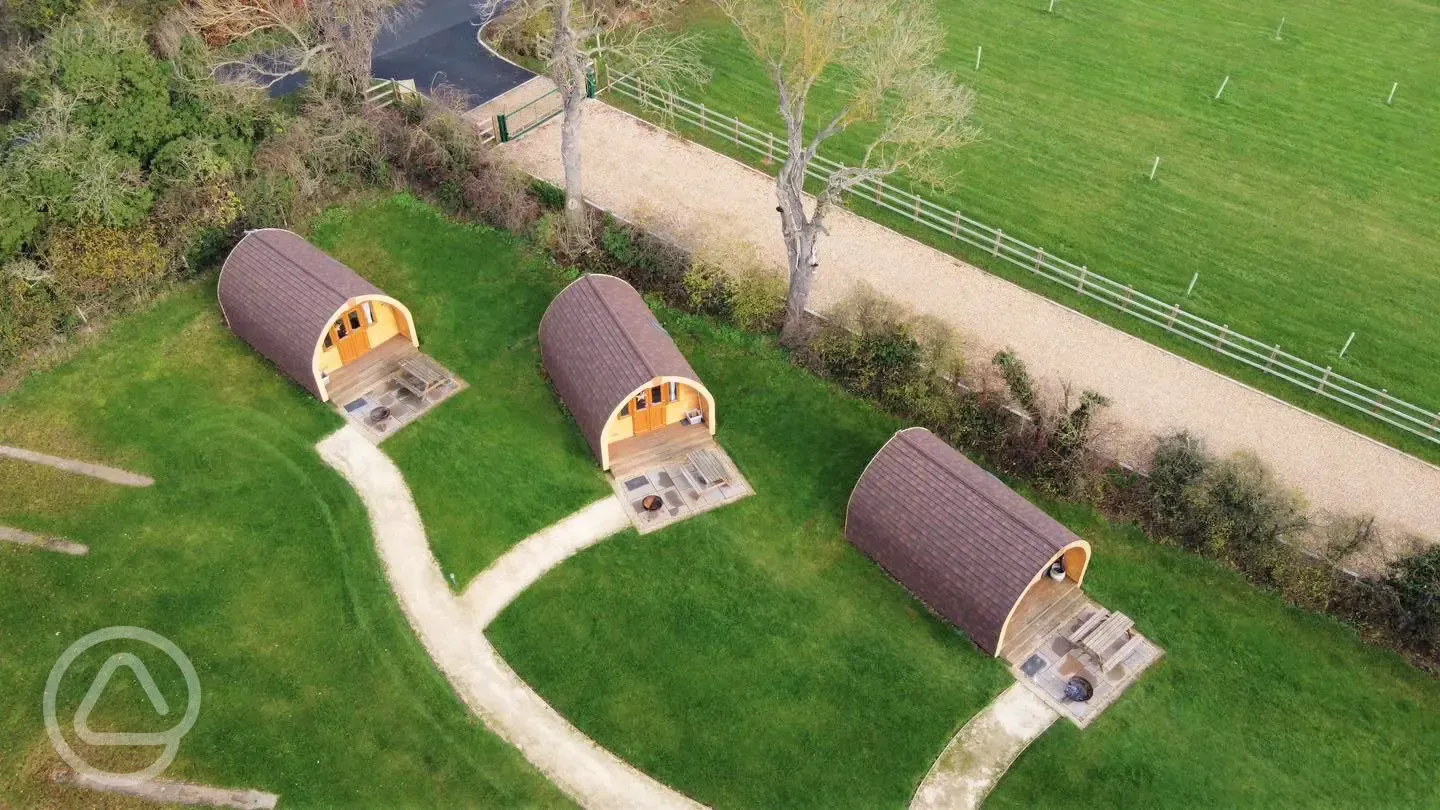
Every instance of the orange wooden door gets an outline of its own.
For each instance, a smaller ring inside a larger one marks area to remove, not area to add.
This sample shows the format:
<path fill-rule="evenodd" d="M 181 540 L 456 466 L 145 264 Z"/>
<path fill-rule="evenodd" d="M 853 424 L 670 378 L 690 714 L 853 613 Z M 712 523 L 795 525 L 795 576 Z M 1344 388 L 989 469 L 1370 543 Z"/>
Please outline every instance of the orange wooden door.
<path fill-rule="evenodd" d="M 655 386 L 639 394 L 632 404 L 632 419 L 635 434 L 639 435 L 664 426 L 665 422 L 665 408 L 663 396 L 664 391 L 663 386 Z"/>
<path fill-rule="evenodd" d="M 339 350 L 342 364 L 347 364 L 364 355 L 370 348 L 367 332 L 368 326 L 365 315 L 359 307 L 346 312 L 331 327 L 331 339 Z"/>

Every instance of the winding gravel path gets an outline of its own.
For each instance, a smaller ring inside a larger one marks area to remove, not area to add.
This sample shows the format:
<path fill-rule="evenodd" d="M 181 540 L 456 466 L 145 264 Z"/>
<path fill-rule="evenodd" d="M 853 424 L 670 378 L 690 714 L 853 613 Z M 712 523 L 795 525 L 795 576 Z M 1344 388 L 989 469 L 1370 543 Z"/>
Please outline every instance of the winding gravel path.
<path fill-rule="evenodd" d="M 821 310 L 846 295 L 857 282 L 865 282 L 888 297 L 949 322 L 966 336 L 971 359 L 983 365 L 998 348 L 1013 347 L 1053 398 L 1064 381 L 1111 397 L 1107 418 L 1120 428 L 1111 449 L 1123 459 L 1136 460 L 1151 437 L 1184 429 L 1202 437 L 1213 450 L 1223 454 L 1249 448 L 1264 458 L 1284 481 L 1302 491 L 1314 506 L 1338 512 L 1377 515 L 1384 524 L 1440 539 L 1440 468 L 1272 397 L 848 212 L 837 211 L 819 248 L 822 263 L 813 304 Z M 752 243 L 779 268 L 785 265 L 772 178 L 716 152 L 684 140 L 598 101 L 589 103 L 582 132 L 586 193 L 593 203 L 692 246 L 702 236 Z M 560 183 L 559 127 L 553 122 L 500 149 L 521 168 L 546 181 Z"/>
<path fill-rule="evenodd" d="M 468 586 L 460 600 L 471 614 L 477 630 L 483 630 L 517 597 L 546 573 L 579 551 L 630 527 L 630 522 L 618 497 L 610 496 L 600 500 L 519 543 L 479 575 Z"/>
<path fill-rule="evenodd" d="M 490 645 L 461 600 L 452 593 L 430 549 L 419 514 L 400 471 L 385 454 L 348 425 L 316 444 L 320 457 L 350 482 L 368 510 L 376 545 L 391 587 L 415 633 L 463 701 L 495 733 L 517 748 L 544 775 L 582 806 L 599 810 L 644 808 L 700 808 L 697 803 L 661 784 L 613 755 L 578 731 L 521 680 Z"/>

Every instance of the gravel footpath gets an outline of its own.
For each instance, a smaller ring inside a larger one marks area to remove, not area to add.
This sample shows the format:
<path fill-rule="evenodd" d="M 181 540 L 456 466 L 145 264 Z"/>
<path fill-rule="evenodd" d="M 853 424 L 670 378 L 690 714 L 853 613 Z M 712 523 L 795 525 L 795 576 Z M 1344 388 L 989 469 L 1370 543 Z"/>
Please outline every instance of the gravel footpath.
<path fill-rule="evenodd" d="M 837 210 L 819 247 L 821 265 L 812 305 L 821 311 L 846 295 L 857 282 L 865 282 L 884 295 L 949 322 L 966 337 L 968 353 L 982 364 L 999 348 L 1014 347 L 1051 399 L 1058 399 L 1062 383 L 1101 392 L 1113 401 L 1106 417 L 1114 431 L 1109 448 L 1124 460 L 1139 459 L 1152 437 L 1187 428 L 1221 455 L 1248 448 L 1261 456 L 1287 484 L 1300 490 L 1314 507 L 1338 513 L 1375 514 L 1387 527 L 1440 539 L 1440 468 L 1289 404 L 1063 306 L 856 215 Z M 582 132 L 587 198 L 605 209 L 658 230 L 684 244 L 730 240 L 750 242 L 779 267 L 785 266 L 772 178 L 718 153 L 684 140 L 598 101 L 589 103 Z M 544 180 L 560 183 L 559 127 L 553 122 L 501 148 L 519 167 Z"/>
<path fill-rule="evenodd" d="M 582 734 L 540 697 L 505 663 L 475 624 L 474 616 L 451 591 L 430 549 L 421 519 L 400 471 L 382 451 L 348 425 L 320 441 L 316 449 L 323 460 L 351 483 L 365 504 L 389 584 L 417 637 L 465 704 L 482 719 L 487 728 L 517 748 L 548 779 L 583 807 L 628 810 L 635 807 L 691 809 L 702 807 L 624 762 Z"/>
<path fill-rule="evenodd" d="M 612 495 L 597 501 L 526 539 L 512 548 L 469 583 L 461 598 L 462 605 L 471 613 L 476 629 L 483 631 L 511 602 L 553 568 L 580 551 L 630 527 L 630 521 L 620 500 Z"/>
<path fill-rule="evenodd" d="M 984 799 L 1018 756 L 1060 716 L 1023 684 L 1015 683 L 995 699 L 991 704 L 971 718 L 946 747 L 918 788 L 909 806 L 910 810 L 958 810 L 980 807 Z"/>

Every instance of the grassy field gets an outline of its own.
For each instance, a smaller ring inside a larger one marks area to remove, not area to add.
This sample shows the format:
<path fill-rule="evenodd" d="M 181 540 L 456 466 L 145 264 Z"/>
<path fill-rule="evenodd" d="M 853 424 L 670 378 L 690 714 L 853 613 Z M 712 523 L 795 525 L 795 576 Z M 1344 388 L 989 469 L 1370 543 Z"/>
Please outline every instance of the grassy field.
<path fill-rule="evenodd" d="M 1440 156 L 1432 136 L 1440 124 L 1440 8 L 1432 3 L 1248 3 L 1230 0 L 1159 4 L 1137 0 L 1058 0 L 1055 15 L 1045 13 L 1046 0 L 939 0 L 938 6 L 948 34 L 943 62 L 978 91 L 983 142 L 953 155 L 958 190 L 935 198 L 1020 238 L 1203 316 L 1429 408 L 1440 408 L 1440 319 L 1432 316 L 1440 295 Z M 1139 323 L 980 253 L 966 256 L 989 269 L 1154 341 L 1432 459 L 1440 458 L 1434 446 Z M 776 132 L 780 127 L 773 89 L 728 22 L 697 0 L 690 24 L 708 35 L 713 82 L 686 95 Z M 836 160 L 856 157 L 861 140 L 846 136 L 826 149 Z M 901 229 L 951 251 L 959 244 L 911 225 Z M 834 99 L 822 85 L 810 113 L 821 117 Z M 1351 330 L 1358 335 L 1343 359 L 1336 356 Z M 1401 82 L 1393 107 L 1383 103 L 1393 81 Z M 1155 183 L 1146 178 L 1156 155 L 1163 157 Z M 1232 77 L 1221 101 L 1211 99 L 1226 75 Z M 1273 36 L 1282 14 L 1288 18 L 1281 40 Z M 887 213 L 875 217 L 894 226 L 905 220 Z M 1196 272 L 1201 278 L 1189 298 L 1184 290 Z M 974 69 L 977 45 L 985 49 L 980 71 Z"/>
<path fill-rule="evenodd" d="M 537 334 L 540 317 L 562 283 L 555 271 L 517 243 L 488 230 L 464 227 L 442 220 L 435 210 L 402 197 L 371 208 L 332 211 L 314 226 L 314 241 L 412 308 L 424 350 L 473 386 L 469 392 L 448 402 L 416 426 L 385 442 L 384 448 L 402 470 L 414 494 L 438 560 L 460 588 L 516 542 L 610 492 L 590 450 L 553 395 L 540 366 Z"/>
<path fill-rule="evenodd" d="M 154 475 L 155 487 L 132 491 L 18 462 L 0 462 L 0 524 L 67 536 L 92 547 L 82 559 L 0 545 L 0 806 L 93 806 L 93 797 L 48 786 L 43 777 L 57 761 L 41 726 L 41 693 L 51 665 L 72 641 L 103 626 L 141 625 L 171 638 L 196 662 L 204 696 L 197 724 L 168 775 L 232 787 L 254 787 L 280 793 L 286 806 L 563 806 L 566 801 L 514 751 L 486 732 L 454 695 L 413 637 L 379 569 L 364 510 L 344 481 L 324 466 L 312 444 L 341 421 L 225 331 L 215 304 L 213 282 L 179 292 L 146 312 L 124 320 L 59 368 L 0 398 L 0 442 L 98 460 Z M 479 277 L 499 290 L 544 297 L 541 268 L 508 237 L 445 224 L 402 199 L 325 220 L 326 234 L 352 244 L 345 258 L 407 298 L 426 346 L 477 385 L 385 446 L 400 457 L 452 571 L 476 566 L 604 487 L 540 383 L 519 332 L 493 329 Z M 510 514 L 499 468 L 511 437 L 534 437 L 527 480 L 557 495 L 527 517 Z M 132 682 L 118 676 L 97 710 L 97 729 L 163 731 Z M 405 234 L 420 229 L 432 245 L 428 297 L 405 285 L 414 256 Z M 85 658 L 67 679 L 61 705 L 74 706 L 104 657 Z M 541 400 L 503 420 L 486 409 L 528 392 Z M 81 749 L 97 761 L 135 766 L 129 752 Z M 389 250 L 377 250 L 360 232 L 386 233 L 398 239 Z M 447 498 L 465 485 L 475 489 L 451 504 Z M 174 674 L 150 661 L 162 683 Z"/>
<path fill-rule="evenodd" d="M 209 284 L 200 284 L 120 322 L 72 359 L 0 398 L 0 441 L 111 463 L 155 476 L 155 488 L 128 491 L 32 466 L 0 461 L 0 523 L 69 537 L 93 547 L 86 559 L 0 546 L 0 695 L 13 696 L 0 710 L 0 805 L 86 806 L 89 798 L 47 785 L 43 776 L 55 762 L 41 725 L 40 694 L 52 663 L 74 638 L 120 622 L 148 627 L 173 639 L 198 665 L 205 702 L 169 776 L 281 793 L 287 806 L 553 806 L 565 800 L 466 712 L 410 633 L 384 582 L 361 504 L 312 448 L 339 420 L 223 329 Z M 514 667 L 581 730 L 661 780 L 716 807 L 900 807 L 955 729 L 1006 684 L 1004 670 L 930 615 L 840 539 L 844 502 L 863 465 L 898 424 L 792 366 L 767 342 L 667 312 L 661 315 L 722 405 L 721 437 L 760 494 L 644 539 L 630 532 L 577 556 L 529 590 L 492 628 L 492 637 Z M 1440 748 L 1440 686 L 1390 655 L 1364 646 L 1338 624 L 1291 609 L 1204 560 L 1157 546 L 1082 509 L 1054 509 L 1097 547 L 1089 589 L 1110 607 L 1129 611 L 1169 655 L 1087 732 L 1057 726 L 1016 764 L 991 801 L 998 805 L 1433 805 Z M 324 216 L 315 238 L 412 306 L 426 350 L 469 379 L 473 387 L 384 444 L 404 469 L 443 561 L 462 581 L 531 531 L 603 492 L 593 460 L 538 378 L 533 325 L 561 278 L 510 237 L 450 222 L 403 196 Z M 106 694 L 95 726 L 109 730 L 159 730 L 133 685 Z M 61 703 L 75 704 L 99 658 L 73 674 Z M 534 514 L 512 511 L 515 496 L 525 496 Z"/>
<path fill-rule="evenodd" d="M 755 486 L 757 496 L 648 537 L 622 536 L 578 555 L 522 595 L 488 631 L 509 663 L 560 711 L 603 745 L 698 800 L 719 807 L 902 807 L 953 731 L 1009 679 L 967 641 L 941 626 L 843 541 L 841 534 L 846 499 L 861 469 L 899 424 L 790 365 L 769 345 L 669 314 L 665 322 L 721 404 L 720 439 Z M 1082 733 L 1062 722 L 1017 763 L 990 801 L 995 806 L 1155 807 L 1422 806 L 1440 799 L 1431 776 L 1440 764 L 1440 685 L 1390 654 L 1366 647 L 1336 622 L 1299 612 L 1202 559 L 1153 544 L 1131 528 L 1106 524 L 1088 510 L 1050 505 L 1051 511 L 1096 547 L 1087 589 L 1108 607 L 1126 611 L 1168 656 L 1100 720 Z"/>

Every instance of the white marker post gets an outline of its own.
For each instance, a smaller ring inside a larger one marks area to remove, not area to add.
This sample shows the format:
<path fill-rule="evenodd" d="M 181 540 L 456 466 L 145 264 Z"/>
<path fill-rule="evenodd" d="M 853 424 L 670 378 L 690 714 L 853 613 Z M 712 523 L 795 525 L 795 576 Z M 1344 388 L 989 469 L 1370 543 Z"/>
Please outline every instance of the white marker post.
<path fill-rule="evenodd" d="M 1054 13 L 1054 8 L 1056 0 L 1049 0 L 1049 4 L 1048 13 Z"/>
<path fill-rule="evenodd" d="M 980 70 L 983 48 L 983 46 L 977 46 L 977 56 L 975 66 L 976 71 Z"/>
<path fill-rule="evenodd" d="M 1282 32 L 1286 19 L 1283 15 L 1275 34 L 1275 39 L 1280 40 L 1282 36 Z"/>
<path fill-rule="evenodd" d="M 1393 104 L 1393 100 L 1395 95 L 1398 88 L 1398 81 L 1393 83 L 1392 88 L 1387 99 L 1386 104 L 1389 105 Z"/>
<path fill-rule="evenodd" d="M 1199 272 L 1194 273 L 1185 293 L 1185 297 L 1189 297 L 1195 287 L 1199 277 Z"/>
<path fill-rule="evenodd" d="M 1339 358 L 1343 359 L 1354 338 L 1356 333 L 1352 331 L 1346 341 L 1339 353 Z"/>
<path fill-rule="evenodd" d="M 1157 173 L 1161 158 L 1157 155 L 1154 160 L 1151 171 L 1148 179 L 1153 182 Z"/>
<path fill-rule="evenodd" d="M 1227 86 L 1230 76 L 1226 75 L 1215 95 L 1213 100 L 1219 100 Z"/>

